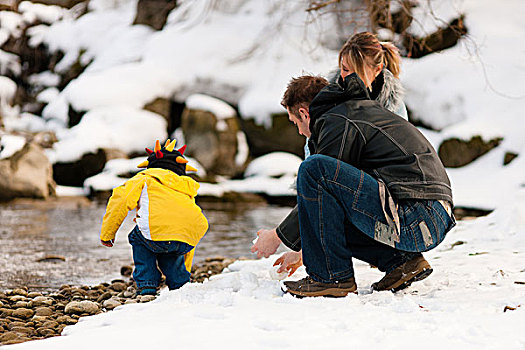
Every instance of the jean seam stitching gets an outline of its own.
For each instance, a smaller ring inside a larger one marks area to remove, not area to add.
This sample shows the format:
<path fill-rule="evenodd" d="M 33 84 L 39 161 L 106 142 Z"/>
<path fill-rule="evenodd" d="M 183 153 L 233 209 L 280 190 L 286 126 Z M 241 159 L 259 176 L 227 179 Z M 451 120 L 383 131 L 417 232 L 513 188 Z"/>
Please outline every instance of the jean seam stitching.
<path fill-rule="evenodd" d="M 329 275 L 329 279 L 332 279 L 332 274 L 330 266 L 329 258 L 324 242 L 324 232 L 322 216 L 323 216 L 323 203 L 322 199 L 323 189 L 320 183 L 320 182 L 325 180 L 323 176 L 317 183 L 318 187 L 319 207 L 319 227 L 320 231 L 319 232 L 321 244 L 322 249 L 325 256 L 325 262 L 327 267 L 327 271 Z"/>

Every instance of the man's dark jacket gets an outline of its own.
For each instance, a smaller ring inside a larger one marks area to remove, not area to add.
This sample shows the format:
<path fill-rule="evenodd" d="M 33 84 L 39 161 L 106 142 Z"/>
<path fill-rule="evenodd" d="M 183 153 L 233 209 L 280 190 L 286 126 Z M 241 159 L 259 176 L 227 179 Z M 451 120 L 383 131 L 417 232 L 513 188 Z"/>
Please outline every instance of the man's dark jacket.
<path fill-rule="evenodd" d="M 444 167 L 433 147 L 420 131 L 409 122 L 384 108 L 377 102 L 370 99 L 368 91 L 356 74 L 350 74 L 344 81 L 344 87 L 338 84 L 332 84 L 321 90 L 310 105 L 310 127 L 311 135 L 309 145 L 311 153 L 326 155 L 336 158 L 364 171 L 386 185 L 388 191 L 395 201 L 408 199 L 435 200 L 446 200 L 452 205 L 452 193 L 450 183 Z M 277 228 L 277 234 L 285 245 L 296 251 L 301 249 L 299 230 L 298 212 L 296 207 Z"/>

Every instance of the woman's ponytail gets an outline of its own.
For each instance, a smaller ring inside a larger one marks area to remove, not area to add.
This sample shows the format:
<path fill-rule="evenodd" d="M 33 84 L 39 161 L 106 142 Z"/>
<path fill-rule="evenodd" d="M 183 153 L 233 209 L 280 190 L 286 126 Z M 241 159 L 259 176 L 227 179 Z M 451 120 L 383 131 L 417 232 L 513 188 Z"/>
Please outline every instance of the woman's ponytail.
<path fill-rule="evenodd" d="M 401 61 L 398 48 L 394 44 L 390 42 L 380 42 L 382 49 L 383 47 L 384 59 L 384 63 L 386 68 L 397 78 L 399 78 Z"/>

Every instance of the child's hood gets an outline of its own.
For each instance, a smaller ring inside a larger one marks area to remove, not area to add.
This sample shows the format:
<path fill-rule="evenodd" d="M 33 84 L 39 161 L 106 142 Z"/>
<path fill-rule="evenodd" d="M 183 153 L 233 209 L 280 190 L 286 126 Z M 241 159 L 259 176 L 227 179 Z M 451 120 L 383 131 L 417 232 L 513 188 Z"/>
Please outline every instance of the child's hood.
<path fill-rule="evenodd" d="M 164 169 L 160 168 L 149 168 L 139 173 L 138 175 L 149 176 L 154 178 L 164 185 L 174 190 L 188 195 L 192 197 L 195 197 L 200 186 L 196 181 L 191 178 L 187 176 L 180 176 L 169 170 Z"/>

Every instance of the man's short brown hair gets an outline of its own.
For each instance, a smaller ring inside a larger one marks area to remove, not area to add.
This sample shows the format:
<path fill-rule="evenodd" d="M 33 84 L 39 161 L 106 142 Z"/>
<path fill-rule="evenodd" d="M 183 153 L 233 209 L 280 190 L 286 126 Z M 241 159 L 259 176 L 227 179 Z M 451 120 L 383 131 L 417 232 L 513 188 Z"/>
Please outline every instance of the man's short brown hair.
<path fill-rule="evenodd" d="M 281 105 L 286 108 L 290 109 L 291 113 L 297 116 L 299 108 L 303 107 L 307 108 L 317 94 L 330 83 L 324 78 L 319 76 L 305 75 L 296 78 L 292 78 L 288 85 L 281 102 Z"/>

